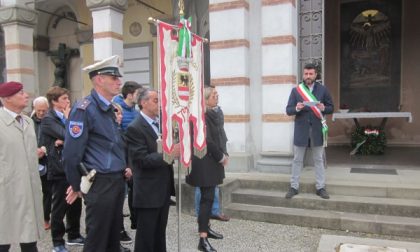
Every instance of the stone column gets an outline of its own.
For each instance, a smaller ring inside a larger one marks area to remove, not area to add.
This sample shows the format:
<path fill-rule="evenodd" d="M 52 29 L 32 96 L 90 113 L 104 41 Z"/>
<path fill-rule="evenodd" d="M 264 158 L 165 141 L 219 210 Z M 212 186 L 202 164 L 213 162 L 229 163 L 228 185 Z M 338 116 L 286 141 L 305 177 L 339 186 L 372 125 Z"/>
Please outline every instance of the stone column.
<path fill-rule="evenodd" d="M 94 58 L 94 61 L 99 61 L 113 55 L 119 55 L 123 58 L 123 15 L 128 6 L 128 0 L 86 0 L 87 7 L 92 11 L 93 25 Z"/>
<path fill-rule="evenodd" d="M 209 0 L 210 40 L 211 84 L 217 87 L 219 95 L 219 104 L 223 109 L 225 116 L 225 129 L 229 140 L 228 145 L 228 149 L 230 156 L 230 164 L 228 168 L 229 171 L 235 170 L 246 171 L 253 167 L 252 156 L 250 152 L 252 148 L 250 125 L 250 99 L 249 52 L 250 42 L 248 38 L 248 34 L 249 2 L 244 0 L 225 1 L 217 0 Z"/>
<path fill-rule="evenodd" d="M 24 90 L 29 93 L 32 98 L 35 94 L 36 83 L 34 69 L 34 63 L 33 40 L 34 26 L 37 20 L 37 14 L 34 9 L 25 5 L 23 1 L 8 1 L 6 6 L 2 6 L 0 9 L 0 23 L 4 31 L 6 62 L 6 77 L 7 81 L 17 81 L 24 84 Z"/>
<path fill-rule="evenodd" d="M 257 162 L 257 168 L 261 171 L 265 171 L 286 173 L 290 172 L 292 153 L 293 155 L 293 117 L 287 116 L 285 110 L 290 92 L 297 81 L 297 49 L 296 45 L 297 31 L 297 12 L 295 0 L 262 0 L 261 28 L 262 30 L 262 92 L 262 159 Z"/>

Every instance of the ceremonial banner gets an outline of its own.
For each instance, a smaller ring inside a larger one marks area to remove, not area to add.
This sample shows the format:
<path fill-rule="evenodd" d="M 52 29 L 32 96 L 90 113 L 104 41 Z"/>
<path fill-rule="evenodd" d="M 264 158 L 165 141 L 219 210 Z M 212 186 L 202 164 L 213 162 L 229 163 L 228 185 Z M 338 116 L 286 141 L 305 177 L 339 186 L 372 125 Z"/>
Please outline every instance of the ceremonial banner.
<path fill-rule="evenodd" d="M 179 26 L 174 26 L 157 20 L 158 60 L 160 92 L 160 97 L 162 112 L 161 120 L 162 124 L 162 149 L 165 162 L 172 163 L 174 159 L 172 152 L 174 145 L 176 142 L 175 136 L 179 135 L 180 148 L 181 152 L 180 161 L 182 167 L 186 168 L 190 166 L 191 160 L 191 150 L 194 149 L 194 154 L 199 157 L 203 157 L 206 153 L 205 121 L 204 117 L 205 107 L 203 96 L 203 42 L 202 38 L 190 32 L 189 27 L 189 21 L 182 18 Z M 191 140 L 190 123 L 194 132 L 194 139 Z"/>

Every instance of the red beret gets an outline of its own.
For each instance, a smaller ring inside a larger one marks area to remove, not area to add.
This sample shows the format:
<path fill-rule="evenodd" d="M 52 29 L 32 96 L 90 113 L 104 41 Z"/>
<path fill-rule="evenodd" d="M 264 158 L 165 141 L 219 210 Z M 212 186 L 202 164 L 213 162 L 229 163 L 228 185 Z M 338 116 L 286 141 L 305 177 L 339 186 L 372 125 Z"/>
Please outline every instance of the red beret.
<path fill-rule="evenodd" d="M 8 82 L 0 84 L 0 97 L 8 97 L 13 95 L 17 93 L 21 90 L 23 89 L 23 85 L 21 83 L 12 81 L 10 82 Z"/>

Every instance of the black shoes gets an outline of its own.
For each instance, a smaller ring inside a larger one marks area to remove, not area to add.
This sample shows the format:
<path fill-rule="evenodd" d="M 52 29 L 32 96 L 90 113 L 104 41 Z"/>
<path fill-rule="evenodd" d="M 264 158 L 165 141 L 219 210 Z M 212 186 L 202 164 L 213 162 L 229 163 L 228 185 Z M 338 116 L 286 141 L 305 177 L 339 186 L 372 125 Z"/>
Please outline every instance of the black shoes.
<path fill-rule="evenodd" d="M 316 192 L 316 196 L 317 195 L 324 199 L 329 199 L 330 197 L 325 188 L 320 188 L 322 189 L 318 189 Z"/>
<path fill-rule="evenodd" d="M 129 237 L 128 233 L 124 230 L 120 232 L 120 243 L 123 244 L 130 244 L 132 243 L 132 239 Z"/>
<path fill-rule="evenodd" d="M 290 199 L 299 193 L 298 190 L 292 187 L 291 186 L 285 196 L 286 199 Z"/>
<path fill-rule="evenodd" d="M 83 246 L 85 242 L 85 238 L 81 236 L 80 237 L 73 239 L 68 239 L 66 242 L 67 245 L 71 246 L 75 245 L 79 246 Z"/>
<path fill-rule="evenodd" d="M 199 251 L 212 252 L 217 252 L 217 250 L 213 248 L 209 242 L 207 237 L 200 237 L 199 241 L 198 248 Z"/>
<path fill-rule="evenodd" d="M 220 220 L 218 221 L 224 221 L 226 222 L 230 220 L 230 217 L 226 216 L 226 215 L 222 213 L 218 215 L 212 215 L 211 214 L 210 219 Z"/>
<path fill-rule="evenodd" d="M 208 229 L 207 236 L 208 238 L 217 239 L 223 239 L 223 235 L 221 234 L 216 232 L 209 227 Z"/>
<path fill-rule="evenodd" d="M 130 252 L 132 251 L 128 248 L 124 247 L 120 245 L 120 252 Z"/>

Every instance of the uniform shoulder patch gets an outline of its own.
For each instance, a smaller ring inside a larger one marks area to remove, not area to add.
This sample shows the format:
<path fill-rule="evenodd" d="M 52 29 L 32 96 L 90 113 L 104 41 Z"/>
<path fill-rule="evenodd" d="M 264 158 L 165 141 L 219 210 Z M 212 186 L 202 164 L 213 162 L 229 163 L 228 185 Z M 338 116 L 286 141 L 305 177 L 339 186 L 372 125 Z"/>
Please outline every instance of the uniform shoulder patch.
<path fill-rule="evenodd" d="M 69 133 L 73 138 L 77 138 L 81 136 L 83 132 L 84 126 L 83 122 L 79 121 L 70 121 L 68 127 Z"/>
<path fill-rule="evenodd" d="M 91 102 L 91 101 L 85 98 L 86 99 L 84 99 L 80 102 L 77 104 L 77 109 L 79 109 L 86 110 L 86 109 L 89 105 Z"/>

